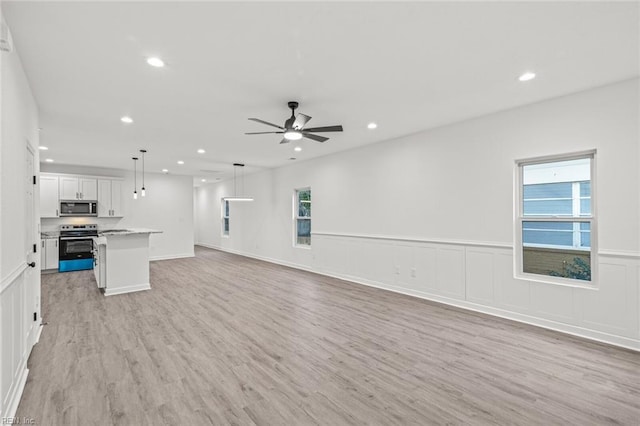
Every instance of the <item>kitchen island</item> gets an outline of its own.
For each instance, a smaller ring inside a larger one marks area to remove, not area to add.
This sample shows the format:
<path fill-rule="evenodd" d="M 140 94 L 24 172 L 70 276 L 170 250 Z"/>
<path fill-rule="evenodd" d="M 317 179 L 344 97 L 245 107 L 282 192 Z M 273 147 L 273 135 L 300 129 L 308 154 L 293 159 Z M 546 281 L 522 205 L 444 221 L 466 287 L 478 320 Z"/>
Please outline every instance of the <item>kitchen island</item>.
<path fill-rule="evenodd" d="M 132 228 L 130 229 L 117 229 L 98 231 L 98 237 L 94 237 L 94 273 L 98 287 L 103 289 L 105 296 L 128 293 L 150 289 L 149 274 L 149 242 L 150 234 L 163 232 L 156 230 L 141 228 Z"/>

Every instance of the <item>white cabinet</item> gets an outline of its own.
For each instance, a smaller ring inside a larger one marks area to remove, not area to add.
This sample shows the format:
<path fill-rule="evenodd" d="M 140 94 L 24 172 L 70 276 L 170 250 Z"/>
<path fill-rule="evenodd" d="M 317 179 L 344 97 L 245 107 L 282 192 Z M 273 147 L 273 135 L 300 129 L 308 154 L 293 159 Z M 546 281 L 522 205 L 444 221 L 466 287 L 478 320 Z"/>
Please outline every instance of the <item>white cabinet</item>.
<path fill-rule="evenodd" d="M 40 217 L 46 218 L 59 217 L 59 197 L 58 193 L 59 189 L 59 180 L 58 176 L 40 175 Z"/>
<path fill-rule="evenodd" d="M 98 196 L 97 185 L 97 179 L 92 178 L 60 176 L 59 181 L 59 196 L 60 200 L 96 200 Z"/>
<path fill-rule="evenodd" d="M 52 238 L 50 239 L 43 239 L 41 243 L 41 270 L 47 270 L 58 269 L 59 255 L 58 238 Z"/>
<path fill-rule="evenodd" d="M 123 184 L 122 180 L 102 179 L 98 179 L 98 192 L 97 196 L 98 204 L 98 217 L 123 217 L 122 206 L 122 192 Z"/>
<path fill-rule="evenodd" d="M 76 200 L 97 201 L 98 217 L 123 217 L 123 178 L 111 177 L 88 176 L 42 173 L 40 177 L 40 218 L 59 218 L 60 201 L 71 201 Z"/>

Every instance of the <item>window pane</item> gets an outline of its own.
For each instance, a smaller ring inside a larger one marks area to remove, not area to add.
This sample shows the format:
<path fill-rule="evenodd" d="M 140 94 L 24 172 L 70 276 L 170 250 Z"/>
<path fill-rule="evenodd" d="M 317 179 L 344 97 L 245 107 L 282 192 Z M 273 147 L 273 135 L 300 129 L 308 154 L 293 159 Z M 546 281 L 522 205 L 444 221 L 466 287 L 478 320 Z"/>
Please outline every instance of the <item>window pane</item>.
<path fill-rule="evenodd" d="M 572 202 L 571 198 L 566 200 L 562 200 L 528 201 L 524 200 L 523 211 L 524 215 L 573 215 Z"/>
<path fill-rule="evenodd" d="M 581 199 L 580 202 L 580 214 L 583 215 L 591 215 L 591 201 L 590 197 L 585 199 Z"/>
<path fill-rule="evenodd" d="M 584 182 L 580 182 L 580 197 L 590 197 L 591 195 L 591 183 L 588 181 Z"/>
<path fill-rule="evenodd" d="M 305 203 L 301 202 L 299 203 L 298 212 L 298 216 L 301 217 L 311 217 L 311 204 L 309 203 Z"/>
<path fill-rule="evenodd" d="M 311 219 L 297 219 L 297 228 L 296 243 L 302 245 L 310 245 L 311 241 Z"/>
<path fill-rule="evenodd" d="M 526 273 L 568 278 L 586 281 L 591 281 L 591 253 L 588 251 L 580 251 L 565 249 L 556 249 L 537 247 L 523 247 L 523 271 Z"/>
<path fill-rule="evenodd" d="M 298 217 L 311 217 L 311 190 L 301 190 L 297 192 L 298 196 Z"/>
<path fill-rule="evenodd" d="M 551 248 L 590 248 L 590 223 L 576 222 L 530 221 L 523 221 L 522 226 L 522 241 L 525 246 L 530 245 L 536 245 Z"/>
<path fill-rule="evenodd" d="M 591 224 L 589 223 L 580 223 L 580 247 L 585 248 L 590 248 L 591 246 L 591 240 L 590 242 L 591 234 Z"/>
<path fill-rule="evenodd" d="M 523 232 L 523 245 L 532 244 L 543 245 L 553 247 L 557 246 L 572 247 L 573 245 L 573 231 L 556 231 L 534 230 L 525 230 Z"/>
<path fill-rule="evenodd" d="M 229 218 L 224 218 L 223 223 L 224 221 L 224 234 L 228 234 L 229 232 Z"/>
<path fill-rule="evenodd" d="M 528 185 L 524 185 L 523 195 L 525 200 L 547 198 L 572 198 L 572 185 L 569 181 L 564 183 L 534 184 Z"/>
<path fill-rule="evenodd" d="M 229 216 L 229 201 L 225 201 L 225 211 L 224 216 L 227 217 Z"/>

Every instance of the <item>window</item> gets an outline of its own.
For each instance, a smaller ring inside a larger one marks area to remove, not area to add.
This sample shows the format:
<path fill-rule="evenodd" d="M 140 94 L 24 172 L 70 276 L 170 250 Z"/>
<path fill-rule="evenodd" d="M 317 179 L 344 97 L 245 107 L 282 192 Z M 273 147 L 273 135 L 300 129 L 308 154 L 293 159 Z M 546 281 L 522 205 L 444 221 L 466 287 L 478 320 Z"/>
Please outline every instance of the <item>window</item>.
<path fill-rule="evenodd" d="M 595 228 L 594 201 L 593 187 L 594 152 L 571 156 L 518 161 L 519 193 L 517 216 L 516 246 L 519 250 L 516 266 L 516 275 L 545 275 L 545 281 L 565 283 L 591 282 L 594 263 Z"/>
<path fill-rule="evenodd" d="M 225 236 L 229 236 L 229 201 L 223 199 L 222 202 L 222 235 Z"/>
<path fill-rule="evenodd" d="M 295 245 L 304 246 L 311 246 L 311 188 L 306 188 L 304 189 L 297 189 L 295 192 L 294 213 L 295 229 Z"/>

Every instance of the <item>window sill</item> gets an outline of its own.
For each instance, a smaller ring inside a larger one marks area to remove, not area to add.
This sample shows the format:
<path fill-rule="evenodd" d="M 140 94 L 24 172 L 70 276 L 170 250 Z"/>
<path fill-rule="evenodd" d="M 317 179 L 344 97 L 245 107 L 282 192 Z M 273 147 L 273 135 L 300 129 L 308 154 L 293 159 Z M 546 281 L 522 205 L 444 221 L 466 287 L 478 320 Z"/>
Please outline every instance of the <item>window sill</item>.
<path fill-rule="evenodd" d="M 534 274 L 530 274 L 523 273 L 519 274 L 515 274 L 514 278 L 521 281 L 533 282 L 552 285 L 598 291 L 599 289 L 596 281 L 590 281 L 587 283 L 582 283 L 578 280 L 558 278 L 549 276 L 550 277 Z"/>
<path fill-rule="evenodd" d="M 294 244 L 293 247 L 295 248 L 307 250 L 311 250 L 311 245 L 300 245 Z"/>

